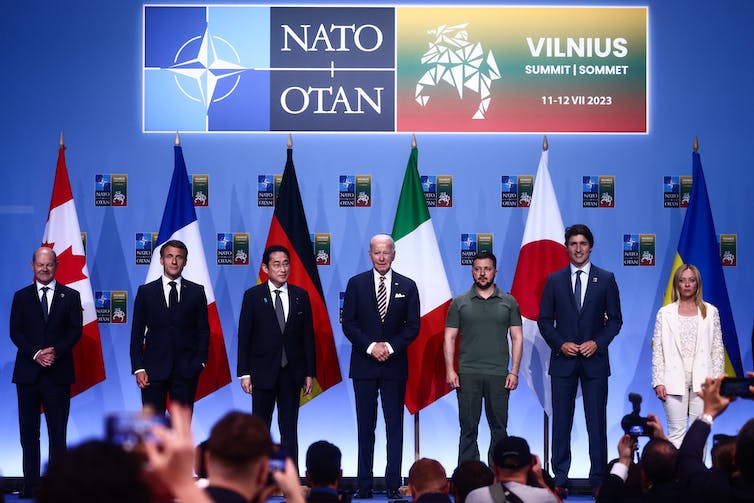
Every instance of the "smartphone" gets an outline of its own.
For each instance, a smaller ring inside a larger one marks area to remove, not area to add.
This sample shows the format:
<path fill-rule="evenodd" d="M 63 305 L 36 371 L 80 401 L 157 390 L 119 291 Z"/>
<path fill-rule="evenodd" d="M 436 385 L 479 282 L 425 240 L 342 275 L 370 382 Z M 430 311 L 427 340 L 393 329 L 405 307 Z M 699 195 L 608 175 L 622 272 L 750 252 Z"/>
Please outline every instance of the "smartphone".
<path fill-rule="evenodd" d="M 753 398 L 752 394 L 749 389 L 750 386 L 754 386 L 754 377 L 738 378 L 724 377 L 721 383 L 720 390 L 720 394 L 724 396 L 735 397 Z"/>
<path fill-rule="evenodd" d="M 111 442 L 121 446 L 127 450 L 131 450 L 148 441 L 156 441 L 151 431 L 155 424 L 159 424 L 168 427 L 170 426 L 168 419 L 162 416 L 146 416 L 140 413 L 132 412 L 122 412 L 108 415 L 105 420 L 105 429 L 106 439 Z"/>
<path fill-rule="evenodd" d="M 275 481 L 272 474 L 275 472 L 285 472 L 286 466 L 286 460 L 287 456 L 285 451 L 279 444 L 275 444 L 271 454 L 269 457 L 269 464 L 268 485 L 274 485 Z"/>

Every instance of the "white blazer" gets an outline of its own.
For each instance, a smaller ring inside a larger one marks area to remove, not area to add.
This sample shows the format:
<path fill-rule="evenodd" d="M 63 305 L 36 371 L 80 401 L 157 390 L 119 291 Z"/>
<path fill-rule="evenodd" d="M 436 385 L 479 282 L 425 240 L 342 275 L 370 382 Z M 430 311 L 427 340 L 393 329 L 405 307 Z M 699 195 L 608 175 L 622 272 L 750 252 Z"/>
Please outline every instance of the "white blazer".
<path fill-rule="evenodd" d="M 680 317 L 678 313 L 678 303 L 677 301 L 658 309 L 652 343 L 653 356 L 652 361 L 652 387 L 664 385 L 668 394 L 681 395 L 685 393 L 685 376 L 683 360 L 680 347 Z M 724 350 L 718 310 L 714 305 L 705 302 L 707 314 L 703 320 L 698 310 L 698 325 L 696 346 L 692 369 L 692 389 L 697 392 L 706 377 L 721 375 L 724 368 Z"/>

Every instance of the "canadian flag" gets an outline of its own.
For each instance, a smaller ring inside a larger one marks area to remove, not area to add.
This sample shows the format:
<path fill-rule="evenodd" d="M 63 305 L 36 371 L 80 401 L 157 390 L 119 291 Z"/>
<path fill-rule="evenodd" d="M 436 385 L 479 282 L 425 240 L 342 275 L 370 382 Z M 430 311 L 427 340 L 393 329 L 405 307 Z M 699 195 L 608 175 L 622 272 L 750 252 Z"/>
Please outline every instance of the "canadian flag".
<path fill-rule="evenodd" d="M 71 387 L 71 396 L 77 395 L 105 379 L 105 373 L 101 342 L 93 295 L 80 228 L 65 161 L 65 147 L 61 139 L 50 206 L 42 245 L 53 249 L 57 256 L 58 265 L 55 280 L 79 292 L 83 310 L 83 335 L 73 349 L 75 373 L 75 382 Z"/>
<path fill-rule="evenodd" d="M 532 198 L 529 209 L 518 261 L 511 290 L 520 307 L 522 318 L 524 345 L 520 370 L 530 388 L 535 394 L 548 415 L 552 414 L 549 368 L 550 349 L 541 335 L 537 325 L 540 303 L 545 283 L 549 274 L 568 265 L 568 256 L 564 243 L 564 228 L 548 167 L 548 154 L 546 138 L 536 176 Z"/>

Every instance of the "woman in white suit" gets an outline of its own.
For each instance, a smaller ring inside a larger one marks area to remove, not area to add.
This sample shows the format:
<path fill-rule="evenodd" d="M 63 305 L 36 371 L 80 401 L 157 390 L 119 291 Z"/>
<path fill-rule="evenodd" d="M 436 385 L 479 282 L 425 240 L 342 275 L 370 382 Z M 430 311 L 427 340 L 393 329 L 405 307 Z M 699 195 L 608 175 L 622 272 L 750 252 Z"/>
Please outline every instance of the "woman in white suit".
<path fill-rule="evenodd" d="M 652 385 L 658 398 L 663 402 L 667 418 L 668 438 L 676 447 L 680 446 L 688 426 L 702 413 L 703 401 L 697 394 L 706 377 L 721 375 L 724 370 L 724 351 L 719 314 L 715 306 L 703 301 L 700 273 L 694 265 L 684 264 L 676 270 L 673 278 L 672 303 L 660 308 L 657 314 L 652 344 Z"/>

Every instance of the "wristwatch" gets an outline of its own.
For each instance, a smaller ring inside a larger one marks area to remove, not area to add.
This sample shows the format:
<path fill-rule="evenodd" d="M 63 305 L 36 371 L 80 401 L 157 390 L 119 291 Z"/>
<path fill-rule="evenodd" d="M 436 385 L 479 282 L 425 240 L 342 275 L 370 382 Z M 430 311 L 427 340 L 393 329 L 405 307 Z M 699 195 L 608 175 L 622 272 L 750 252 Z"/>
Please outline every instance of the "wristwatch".
<path fill-rule="evenodd" d="M 704 413 L 706 414 L 702 414 L 697 418 L 707 424 L 711 427 L 713 425 L 714 419 L 712 415 L 710 414 Z"/>

